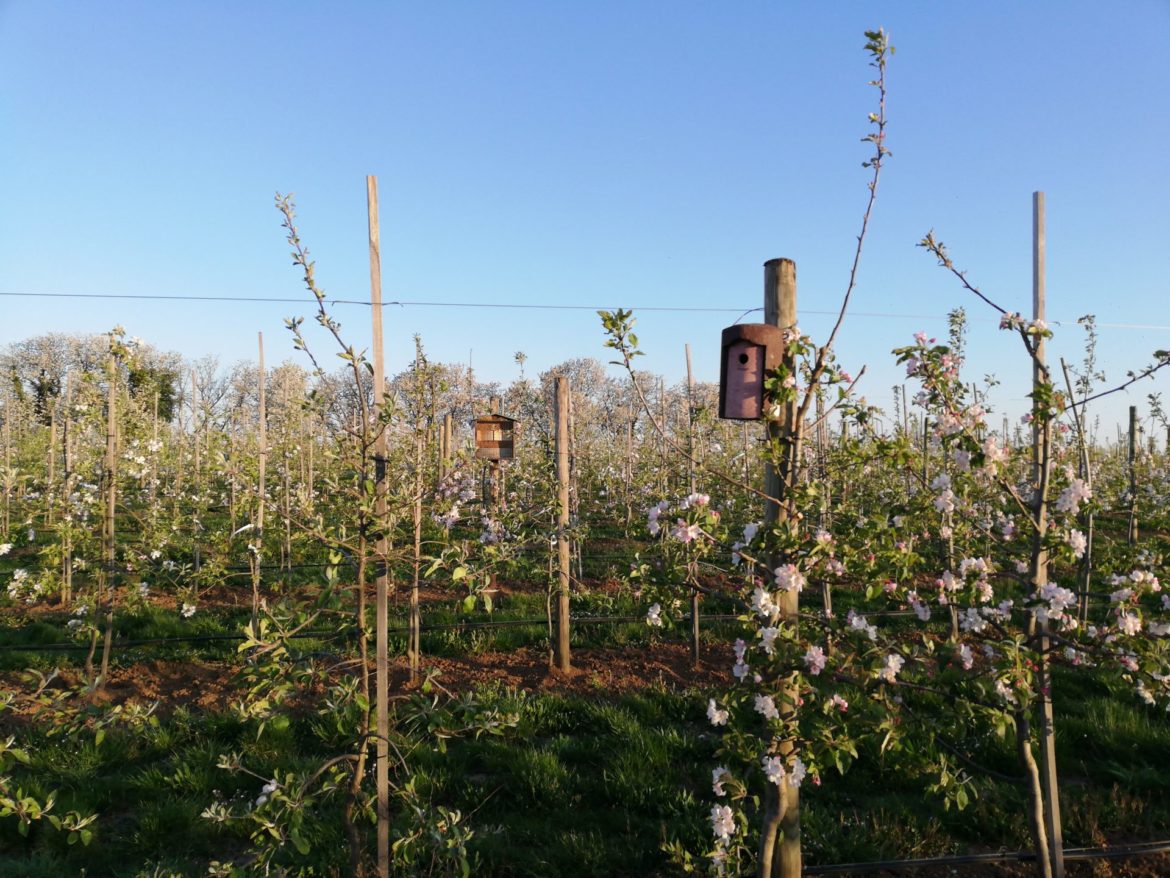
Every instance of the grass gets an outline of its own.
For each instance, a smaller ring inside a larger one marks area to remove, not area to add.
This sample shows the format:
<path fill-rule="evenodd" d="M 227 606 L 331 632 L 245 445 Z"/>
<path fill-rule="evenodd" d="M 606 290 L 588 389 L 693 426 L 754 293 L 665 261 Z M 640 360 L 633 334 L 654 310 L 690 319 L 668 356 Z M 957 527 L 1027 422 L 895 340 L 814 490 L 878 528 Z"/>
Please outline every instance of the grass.
<path fill-rule="evenodd" d="M 716 740 L 704 719 L 705 694 L 653 688 L 617 697 L 519 693 L 496 687 L 480 690 L 481 700 L 517 715 L 519 723 L 502 736 L 451 740 L 445 753 L 422 746 L 409 755 L 417 787 L 425 800 L 462 811 L 476 832 L 471 844 L 476 876 L 647 876 L 671 874 L 659 845 L 679 839 L 696 851 L 704 850 Z M 33 878 L 71 874 L 132 878 L 142 875 L 203 875 L 208 861 L 238 855 L 247 842 L 240 831 L 203 820 L 199 814 L 217 797 L 254 796 L 259 783 L 216 767 L 221 753 L 239 751 L 260 774 L 309 769 L 330 754 L 313 730 L 314 716 L 298 716 L 287 729 L 257 734 L 227 713 L 199 714 L 181 709 L 156 724 L 108 733 L 100 745 L 88 740 L 79 747 L 35 729 L 23 734 L 34 761 L 14 777 L 29 792 L 59 791 L 58 811 L 99 812 L 96 837 L 90 847 L 68 846 L 61 834 L 39 826 L 24 840 L 9 821 L 0 825 L 0 877 Z M 821 787 L 806 785 L 802 797 L 804 845 L 809 863 L 844 862 L 939 855 L 972 849 L 1028 847 L 1018 816 L 1024 804 L 1022 788 L 990 780 L 978 781 L 977 797 L 965 811 L 946 811 L 923 791 L 927 780 L 903 769 L 895 758 L 864 750 L 858 763 L 843 780 L 829 775 Z M 1097 844 L 1111 837 L 1153 838 L 1170 832 L 1170 782 L 1157 771 L 1170 755 L 1170 726 L 1134 700 L 1120 698 L 1091 675 L 1062 675 L 1055 681 L 1065 834 L 1069 846 Z M 344 846 L 334 804 L 312 830 L 313 850 L 306 862 L 323 874 L 339 863 Z M 1009 771 L 1014 763 L 1008 745 L 993 742 L 980 757 Z"/>

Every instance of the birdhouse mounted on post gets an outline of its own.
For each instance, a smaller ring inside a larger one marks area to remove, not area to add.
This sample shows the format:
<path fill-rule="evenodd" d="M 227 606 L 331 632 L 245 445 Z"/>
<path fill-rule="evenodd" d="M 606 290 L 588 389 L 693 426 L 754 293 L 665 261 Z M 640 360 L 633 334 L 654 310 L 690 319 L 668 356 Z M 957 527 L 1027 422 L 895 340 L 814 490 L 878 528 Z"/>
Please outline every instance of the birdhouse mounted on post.
<path fill-rule="evenodd" d="M 494 461 L 512 459 L 514 455 L 514 437 L 517 421 L 504 415 L 495 414 L 476 418 L 475 423 L 475 458 Z"/>
<path fill-rule="evenodd" d="M 769 324 L 738 324 L 724 329 L 722 333 L 722 353 L 720 379 L 719 417 L 723 419 L 758 420 L 764 417 L 764 380 L 767 373 L 775 369 L 782 363 L 786 344 L 783 330 Z"/>

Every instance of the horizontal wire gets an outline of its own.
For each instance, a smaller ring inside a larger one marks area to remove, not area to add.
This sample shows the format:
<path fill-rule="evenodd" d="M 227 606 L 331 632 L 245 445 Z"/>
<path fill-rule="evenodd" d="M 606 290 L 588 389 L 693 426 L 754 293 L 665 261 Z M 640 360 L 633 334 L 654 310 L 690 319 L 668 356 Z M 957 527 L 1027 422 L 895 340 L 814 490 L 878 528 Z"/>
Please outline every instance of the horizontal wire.
<path fill-rule="evenodd" d="M 730 313 L 748 314 L 762 311 L 763 307 L 748 309 L 724 307 L 639 306 L 611 305 L 575 305 L 539 303 L 459 302 L 416 300 L 393 300 L 383 302 L 383 307 L 444 307 L 500 309 L 594 311 L 623 309 L 634 311 L 663 312 Z M 286 303 L 311 305 L 313 301 L 302 298 L 193 295 L 126 294 L 108 293 L 48 293 L 0 291 L 0 296 L 38 298 L 120 299 L 131 300 L 261 303 Z M 847 316 L 853 317 L 916 320 L 947 320 L 949 315 L 850 311 Z M 1099 328 L 1170 331 L 1170 325 L 1098 322 L 1094 325 Z M 329 299 L 327 304 L 370 306 L 369 300 Z M 800 309 L 800 315 L 835 316 L 840 312 L 833 310 Z M 1075 326 L 1079 321 L 1048 319 L 1049 326 Z M 968 320 L 985 322 L 998 321 L 998 317 L 976 317 L 968 316 Z"/>

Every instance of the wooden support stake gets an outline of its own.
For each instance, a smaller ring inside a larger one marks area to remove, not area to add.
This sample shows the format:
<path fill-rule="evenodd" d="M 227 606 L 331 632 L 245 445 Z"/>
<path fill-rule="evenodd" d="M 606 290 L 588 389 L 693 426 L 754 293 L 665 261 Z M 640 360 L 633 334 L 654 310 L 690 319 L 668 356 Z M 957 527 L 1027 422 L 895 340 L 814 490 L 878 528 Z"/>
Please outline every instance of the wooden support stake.
<path fill-rule="evenodd" d="M 63 478 L 62 493 L 65 505 L 71 503 L 74 461 L 71 452 L 71 443 L 72 433 L 70 429 L 72 414 L 72 394 L 73 374 L 71 370 L 66 375 L 65 405 L 62 435 L 63 465 L 64 469 Z M 69 520 L 62 524 L 62 607 L 68 609 L 72 602 L 73 540 L 73 516 L 69 515 Z"/>
<path fill-rule="evenodd" d="M 1129 498 L 1127 542 L 1131 547 L 1137 543 L 1138 535 L 1137 512 L 1136 461 L 1137 437 L 1138 428 L 1137 421 L 1137 406 L 1129 406 L 1128 441 Z"/>
<path fill-rule="evenodd" d="M 11 428 L 13 400 L 11 393 L 7 398 L 4 408 L 3 436 L 5 469 L 4 476 L 3 539 L 6 543 L 10 538 L 10 512 L 12 489 L 11 444 Z"/>
<path fill-rule="evenodd" d="M 769 784 L 766 796 L 765 811 L 760 842 L 760 875 L 776 878 L 798 878 L 801 874 L 801 834 L 798 789 L 787 784 Z M 765 529 L 787 525 L 790 514 L 788 492 L 796 473 L 796 406 L 794 400 L 783 406 L 779 419 L 767 421 L 767 439 L 770 445 L 779 441 L 783 450 L 778 462 L 769 461 L 765 470 L 765 492 L 770 499 L 765 504 Z M 796 264 L 790 259 L 774 259 L 765 263 L 764 309 L 766 323 L 783 328 L 791 328 L 797 324 Z M 781 682 L 778 704 L 787 722 L 795 727 L 799 690 L 793 677 Z M 793 589 L 780 593 L 780 616 L 782 624 L 796 628 L 798 616 L 798 592 Z M 773 742 L 774 751 L 789 768 L 797 744 L 791 736 Z M 772 556 L 763 574 L 766 578 L 784 559 Z M 789 368 L 794 369 L 795 363 L 785 361 Z"/>
<path fill-rule="evenodd" d="M 117 435 L 117 408 L 116 404 L 117 384 L 117 359 L 112 349 L 108 358 L 107 373 L 108 393 L 107 397 L 106 454 L 103 474 L 104 500 L 104 511 L 102 537 L 103 576 L 101 589 L 105 612 L 105 631 L 100 671 L 96 688 L 99 692 L 104 689 L 108 678 L 109 662 L 112 645 L 115 601 L 115 558 Z"/>
<path fill-rule="evenodd" d="M 385 473 L 387 437 L 379 416 L 385 400 L 379 217 L 376 176 L 367 176 L 368 221 L 374 367 L 373 380 L 376 437 L 374 445 L 375 465 L 375 525 L 378 535 L 376 547 L 377 567 L 376 596 L 376 686 L 375 701 L 376 723 L 376 762 L 375 767 L 377 838 L 377 871 L 380 878 L 390 878 L 389 728 L 388 593 L 388 542 L 386 534 L 387 507 Z M 412 590 L 409 657 L 412 681 L 417 677 L 418 661 L 415 627 L 417 607 L 417 588 Z"/>
<path fill-rule="evenodd" d="M 557 375 L 555 386 L 556 421 L 555 450 L 558 485 L 558 505 L 557 538 L 559 581 L 556 658 L 558 668 L 563 674 L 571 671 L 569 599 L 570 559 L 568 528 L 570 516 L 569 475 L 569 432 L 568 415 L 570 387 L 568 376 Z"/>
<path fill-rule="evenodd" d="M 252 599 L 252 618 L 253 630 L 258 630 L 260 607 L 261 559 L 263 548 L 263 537 L 266 497 L 267 435 L 266 423 L 267 419 L 266 400 L 266 372 L 264 356 L 263 333 L 258 332 L 258 493 L 254 516 L 254 533 L 247 542 L 257 547 L 248 553 L 253 590 Z"/>
<path fill-rule="evenodd" d="M 695 415 L 694 398 L 694 383 L 690 344 L 685 344 L 685 350 L 687 377 L 687 431 L 686 435 L 688 454 L 687 462 L 688 492 L 693 495 L 696 491 L 695 466 L 694 461 L 695 449 L 694 426 Z M 691 649 L 693 666 L 698 669 L 700 662 L 700 593 L 697 587 L 692 586 L 691 593 Z"/>
<path fill-rule="evenodd" d="M 1052 700 L 1052 683 L 1048 653 L 1051 645 L 1046 621 L 1040 624 L 1040 646 L 1038 684 L 1040 690 L 1041 746 L 1040 772 L 1044 799 L 1045 827 L 1052 878 L 1065 878 L 1064 856 L 1054 736 L 1054 722 Z M 1044 542 L 1048 527 L 1047 512 L 1044 496 L 1050 467 L 1051 437 L 1051 424 L 1047 418 L 1033 418 L 1033 475 L 1037 493 L 1033 539 L 1033 584 L 1038 592 L 1048 581 L 1048 555 Z M 1044 194 L 1036 191 L 1033 195 L 1033 320 L 1045 319 L 1045 227 Z M 1037 337 L 1034 367 L 1034 387 L 1044 380 L 1045 346 L 1043 337 Z"/>

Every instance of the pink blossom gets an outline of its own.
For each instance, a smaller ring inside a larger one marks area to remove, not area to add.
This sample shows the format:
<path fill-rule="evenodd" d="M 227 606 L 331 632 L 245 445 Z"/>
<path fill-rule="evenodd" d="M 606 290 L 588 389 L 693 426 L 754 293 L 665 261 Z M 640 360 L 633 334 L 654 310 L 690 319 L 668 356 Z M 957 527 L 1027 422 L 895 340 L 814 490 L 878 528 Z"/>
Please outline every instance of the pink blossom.
<path fill-rule="evenodd" d="M 810 674 L 814 675 L 818 675 L 825 669 L 827 660 L 824 652 L 822 648 L 816 645 L 811 645 L 803 657 L 804 662 Z"/>
<path fill-rule="evenodd" d="M 806 582 L 805 578 L 798 568 L 793 564 L 788 564 L 777 568 L 774 571 L 775 581 L 778 588 L 783 591 L 790 591 L 794 590 L 800 592 L 803 588 Z"/>

